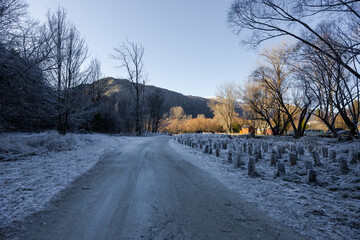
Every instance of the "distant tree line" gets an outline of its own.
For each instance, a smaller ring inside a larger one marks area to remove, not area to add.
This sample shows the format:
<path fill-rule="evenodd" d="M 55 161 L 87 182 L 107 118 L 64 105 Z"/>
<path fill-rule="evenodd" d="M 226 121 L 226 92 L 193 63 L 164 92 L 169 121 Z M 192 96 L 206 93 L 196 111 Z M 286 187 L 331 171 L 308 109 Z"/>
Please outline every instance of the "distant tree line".
<path fill-rule="evenodd" d="M 296 0 L 292 1 L 278 0 L 235 0 L 228 13 L 228 21 L 235 33 L 244 36 L 243 43 L 256 47 L 263 42 L 273 38 L 286 37 L 295 40 L 294 44 L 283 44 L 265 51 L 261 54 L 262 62 L 252 73 L 249 81 L 242 92 L 242 100 L 253 113 L 253 119 L 265 121 L 275 134 L 282 134 L 291 126 L 296 136 L 303 136 L 305 128 L 311 116 L 316 115 L 336 137 L 335 120 L 340 116 L 353 136 L 359 136 L 359 125 L 360 107 L 359 102 L 360 94 L 359 49 L 360 39 L 360 6 L 359 1 L 341 0 Z"/>

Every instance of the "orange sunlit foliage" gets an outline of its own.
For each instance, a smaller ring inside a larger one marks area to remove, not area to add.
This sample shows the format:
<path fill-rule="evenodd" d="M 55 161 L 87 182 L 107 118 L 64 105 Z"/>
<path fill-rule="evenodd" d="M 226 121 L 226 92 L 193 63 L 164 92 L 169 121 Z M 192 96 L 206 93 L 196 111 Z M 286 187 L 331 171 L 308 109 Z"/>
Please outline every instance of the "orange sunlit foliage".
<path fill-rule="evenodd" d="M 222 131 L 222 127 L 220 125 L 216 120 L 209 118 L 205 118 L 204 115 L 198 115 L 197 118 L 185 117 L 187 118 L 181 119 L 169 119 L 171 118 L 164 119 L 161 125 L 161 131 L 163 132 L 174 133 L 174 134 L 178 133 L 203 132 L 217 132 Z"/>
<path fill-rule="evenodd" d="M 169 118 L 163 119 L 160 129 L 161 132 L 165 132 L 174 134 L 183 133 L 207 132 L 225 132 L 225 130 L 222 126 L 220 121 L 216 117 L 212 118 L 207 118 L 203 115 L 198 115 L 195 119 L 188 116 L 182 119 L 173 119 Z M 241 126 L 248 123 L 248 121 L 237 117 L 234 118 L 233 128 L 235 133 L 238 133 Z"/>

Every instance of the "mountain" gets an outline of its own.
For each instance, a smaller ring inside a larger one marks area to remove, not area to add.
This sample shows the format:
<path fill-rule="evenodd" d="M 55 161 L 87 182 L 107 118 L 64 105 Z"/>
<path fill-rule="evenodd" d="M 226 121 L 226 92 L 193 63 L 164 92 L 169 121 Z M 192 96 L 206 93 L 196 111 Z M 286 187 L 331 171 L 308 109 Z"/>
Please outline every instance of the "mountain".
<path fill-rule="evenodd" d="M 187 96 L 176 92 L 150 85 L 145 85 L 145 94 L 150 95 L 158 89 L 165 97 L 165 101 L 162 110 L 164 113 L 169 112 L 170 108 L 175 106 L 179 106 L 183 107 L 184 111 L 187 115 L 191 115 L 195 117 L 199 114 L 204 114 L 204 116 L 212 119 L 213 115 L 210 109 L 207 105 L 209 99 L 204 98 L 195 96 Z M 125 79 L 117 79 L 109 77 L 99 80 L 99 83 L 104 85 L 106 84 L 104 91 L 104 95 L 114 100 L 119 100 L 119 101 L 132 98 L 129 88 L 130 82 Z"/>

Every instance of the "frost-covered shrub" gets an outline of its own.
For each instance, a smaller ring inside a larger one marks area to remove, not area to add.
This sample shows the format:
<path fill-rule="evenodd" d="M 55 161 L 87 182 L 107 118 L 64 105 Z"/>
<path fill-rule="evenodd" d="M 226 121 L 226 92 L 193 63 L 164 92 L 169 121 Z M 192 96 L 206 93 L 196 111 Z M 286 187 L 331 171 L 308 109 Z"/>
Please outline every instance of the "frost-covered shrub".
<path fill-rule="evenodd" d="M 15 133 L 8 133 L 0 135 L 0 154 L 5 155 L 12 155 L 16 154 L 25 155 L 32 155 L 42 153 L 42 152 L 53 151 L 70 150 L 76 148 L 78 144 L 77 140 L 73 134 L 70 134 L 63 136 L 54 131 L 50 131 L 52 132 L 48 132 L 37 134 Z"/>
<path fill-rule="evenodd" d="M 47 144 L 46 146 L 48 150 L 53 151 L 70 150 L 76 147 L 77 142 L 76 142 L 75 138 L 71 135 L 62 136 L 60 135 L 49 135 L 47 139 Z"/>

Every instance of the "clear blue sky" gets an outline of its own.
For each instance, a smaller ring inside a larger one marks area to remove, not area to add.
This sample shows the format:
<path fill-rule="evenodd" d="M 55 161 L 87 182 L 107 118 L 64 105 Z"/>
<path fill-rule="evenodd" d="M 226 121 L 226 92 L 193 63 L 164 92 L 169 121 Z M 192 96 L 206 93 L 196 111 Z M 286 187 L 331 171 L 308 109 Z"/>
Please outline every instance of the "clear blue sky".
<path fill-rule="evenodd" d="M 46 14 L 48 10 L 54 11 L 59 5 L 67 9 L 68 17 L 78 28 L 82 36 L 86 39 L 91 54 L 102 62 L 102 69 L 104 76 L 121 77 L 127 77 L 120 70 L 114 67 L 116 63 L 110 57 L 114 48 L 127 38 L 131 41 L 140 42 L 145 47 L 145 65 L 149 80 L 148 84 L 190 95 L 206 97 L 215 95 L 216 89 L 223 81 L 232 81 L 245 82 L 249 73 L 256 66 L 257 56 L 256 52 L 240 45 L 240 37 L 233 34 L 226 23 L 227 12 L 233 0 L 110 0 L 97 1 L 91 0 L 25 0 L 28 2 L 30 15 L 42 22 L 46 19 Z"/>

